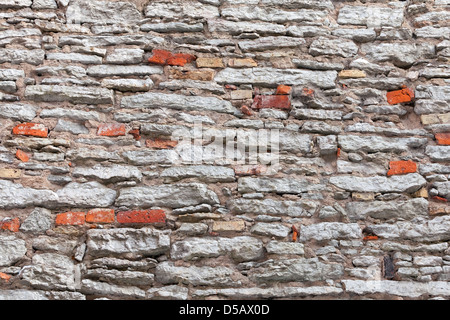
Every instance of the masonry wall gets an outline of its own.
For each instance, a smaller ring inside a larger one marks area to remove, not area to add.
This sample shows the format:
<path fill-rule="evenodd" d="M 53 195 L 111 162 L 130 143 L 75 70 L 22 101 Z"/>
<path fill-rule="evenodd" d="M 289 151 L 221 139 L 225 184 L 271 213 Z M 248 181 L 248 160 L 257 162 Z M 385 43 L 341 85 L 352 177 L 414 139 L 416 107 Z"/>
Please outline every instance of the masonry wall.
<path fill-rule="evenodd" d="M 0 0 L 0 299 L 270 299 L 425 299 L 450 297 L 450 145 L 450 23 L 449 0 L 371 1 L 262 0 L 96 1 L 74 0 Z M 237 157 L 210 151 L 225 144 Z M 260 139 L 266 132 L 276 138 L 266 143 Z"/>

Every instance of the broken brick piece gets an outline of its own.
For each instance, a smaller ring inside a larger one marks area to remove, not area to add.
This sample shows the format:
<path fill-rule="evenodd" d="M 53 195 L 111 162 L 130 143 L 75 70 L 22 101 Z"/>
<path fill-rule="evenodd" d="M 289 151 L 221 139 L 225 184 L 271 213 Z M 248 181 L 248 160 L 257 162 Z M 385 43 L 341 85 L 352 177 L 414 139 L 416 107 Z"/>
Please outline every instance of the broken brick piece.
<path fill-rule="evenodd" d="M 18 232 L 20 227 L 20 220 L 19 218 L 16 218 L 12 219 L 7 219 L 3 221 L 0 222 L 0 229 L 4 230 L 8 230 L 14 232 Z"/>
<path fill-rule="evenodd" d="M 126 132 L 126 129 L 125 124 L 102 124 L 98 126 L 97 135 L 102 136 L 116 137 L 119 136 L 125 136 Z"/>
<path fill-rule="evenodd" d="M 290 109 L 291 107 L 291 103 L 288 95 L 259 95 L 254 98 L 252 106 L 253 109 L 274 108 L 279 109 Z"/>
<path fill-rule="evenodd" d="M 178 143 L 178 141 L 169 140 L 161 139 L 149 139 L 147 140 L 146 141 L 146 146 L 150 148 L 161 149 L 168 149 L 176 147 Z"/>
<path fill-rule="evenodd" d="M 168 51 L 159 49 L 154 49 L 153 52 L 153 56 L 148 59 L 149 62 L 154 64 L 165 65 L 167 64 L 167 59 L 171 57 L 172 55 L 172 53 Z"/>
<path fill-rule="evenodd" d="M 28 162 L 30 158 L 30 156 L 28 154 L 21 150 L 17 150 L 16 153 L 16 158 L 22 161 L 23 162 Z"/>
<path fill-rule="evenodd" d="M 296 242 L 298 238 L 299 232 L 297 228 L 293 225 L 292 226 L 292 233 L 293 231 L 292 240 L 294 242 Z"/>
<path fill-rule="evenodd" d="M 370 236 L 366 236 L 362 239 L 365 241 L 378 240 L 379 238 L 378 236 L 372 235 L 368 235 Z"/>
<path fill-rule="evenodd" d="M 11 278 L 11 276 L 5 273 L 1 272 L 0 273 L 0 279 L 5 281 L 8 282 L 9 282 L 9 281 Z"/>
<path fill-rule="evenodd" d="M 46 128 L 43 124 L 31 123 L 22 123 L 13 128 L 13 134 L 18 135 L 34 136 L 38 137 L 42 137 L 44 138 L 48 136 L 48 128 Z"/>
<path fill-rule="evenodd" d="M 409 173 L 413 173 L 417 171 L 417 164 L 410 160 L 408 161 L 391 161 L 390 164 L 390 168 L 387 174 L 388 176 L 405 174 Z"/>
<path fill-rule="evenodd" d="M 148 59 L 149 62 L 155 64 L 164 65 L 179 66 L 183 66 L 187 63 L 189 63 L 196 60 L 196 57 L 194 55 L 182 53 L 178 53 L 174 54 L 169 51 L 165 50 L 157 49 L 153 49 L 153 56 Z"/>
<path fill-rule="evenodd" d="M 437 139 L 438 144 L 443 145 L 450 145 L 450 133 L 436 133 L 435 135 L 436 141 Z"/>
<path fill-rule="evenodd" d="M 277 95 L 286 95 L 290 94 L 292 88 L 290 86 L 284 85 L 280 85 L 277 87 L 276 94 Z"/>
<path fill-rule="evenodd" d="M 83 225 L 85 222 L 85 212 L 67 212 L 65 213 L 57 214 L 55 221 L 56 225 Z"/>
<path fill-rule="evenodd" d="M 93 223 L 114 223 L 115 219 L 115 214 L 114 209 L 91 209 L 86 215 L 86 219 L 85 217 L 86 222 Z"/>
<path fill-rule="evenodd" d="M 117 222 L 126 224 L 127 223 L 165 223 L 166 219 L 166 215 L 164 210 L 157 209 L 159 210 L 138 210 L 118 212 L 117 215 Z"/>
<path fill-rule="evenodd" d="M 436 200 L 444 202 L 447 202 L 447 199 L 439 196 L 433 196 L 433 199 Z"/>
<path fill-rule="evenodd" d="M 140 130 L 138 129 L 135 129 L 131 130 L 127 133 L 133 135 L 133 138 L 138 141 L 141 139 Z"/>
<path fill-rule="evenodd" d="M 388 103 L 392 105 L 402 103 L 406 103 L 411 102 L 414 98 L 414 93 L 411 89 L 407 88 L 402 88 L 404 89 L 388 92 L 387 95 L 387 99 Z"/>
<path fill-rule="evenodd" d="M 248 116 L 254 115 L 253 114 L 252 110 L 248 107 L 249 106 L 243 105 L 240 110 L 241 110 L 242 113 Z"/>

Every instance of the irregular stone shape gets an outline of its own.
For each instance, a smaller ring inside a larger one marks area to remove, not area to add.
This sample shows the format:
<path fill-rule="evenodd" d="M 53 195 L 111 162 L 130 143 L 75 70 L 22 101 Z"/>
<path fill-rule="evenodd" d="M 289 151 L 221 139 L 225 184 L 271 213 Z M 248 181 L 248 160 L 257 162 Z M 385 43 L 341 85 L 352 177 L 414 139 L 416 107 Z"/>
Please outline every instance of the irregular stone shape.
<path fill-rule="evenodd" d="M 75 265 L 70 257 L 54 253 L 41 253 L 43 254 L 34 255 L 32 259 L 32 265 L 22 269 L 21 276 L 23 282 L 37 289 L 64 290 L 75 290 Z"/>
<path fill-rule="evenodd" d="M 241 282 L 232 278 L 234 271 L 230 268 L 221 266 L 211 267 L 206 266 L 202 267 L 192 266 L 188 267 L 176 266 L 171 262 L 162 262 L 157 266 L 155 274 L 158 282 L 165 284 L 183 284 L 195 286 L 209 286 L 226 287 L 239 286 Z"/>
<path fill-rule="evenodd" d="M 116 152 L 110 152 L 100 149 L 77 148 L 69 150 L 66 154 L 66 158 L 72 161 L 84 161 L 88 160 L 101 161 L 117 161 L 122 160 Z"/>
<path fill-rule="evenodd" d="M 401 192 L 412 193 L 418 190 L 426 184 L 426 180 L 420 175 L 416 173 L 412 173 L 410 174 L 393 176 L 389 177 L 378 176 L 370 177 L 344 176 L 334 176 L 329 179 L 330 183 L 338 187 L 348 191 L 359 192 Z"/>
<path fill-rule="evenodd" d="M 55 0 L 33 0 L 33 3 L 32 8 L 35 9 L 57 9 L 57 2 L 56 4 Z"/>
<path fill-rule="evenodd" d="M 163 69 L 159 66 L 137 66 L 115 65 L 100 65 L 98 66 L 93 66 L 88 68 L 86 72 L 89 76 L 96 77 L 110 77 L 117 76 L 121 77 L 134 76 L 147 76 L 155 74 L 163 74 Z"/>
<path fill-rule="evenodd" d="M 404 16 L 402 8 L 395 9 L 391 8 L 368 6 L 356 6 L 346 5 L 340 9 L 337 21 L 340 24 L 360 25 L 370 27 L 399 27 L 402 25 Z"/>
<path fill-rule="evenodd" d="M 88 208 L 97 207 L 102 208 L 111 206 L 116 198 L 116 191 L 108 188 L 95 181 L 95 182 L 82 183 L 72 182 L 56 192 L 58 198 L 54 206 L 62 206 L 77 207 Z"/>
<path fill-rule="evenodd" d="M 240 69 L 234 68 L 227 68 L 217 73 L 214 79 L 218 84 L 237 84 L 235 85 L 250 84 L 257 86 L 276 87 L 281 83 L 287 85 L 303 86 L 312 85 L 317 86 L 323 89 L 330 89 L 336 86 L 335 82 L 337 78 L 337 71 L 317 71 L 293 69 L 279 69 L 267 67 L 259 67 L 257 68 L 244 68 Z"/>
<path fill-rule="evenodd" d="M 265 236 L 283 238 L 287 237 L 291 230 L 292 229 L 282 224 L 276 223 L 257 222 L 250 230 L 250 232 L 254 234 Z"/>
<path fill-rule="evenodd" d="M 282 193 L 299 194 L 305 192 L 323 189 L 325 187 L 321 184 L 315 184 L 310 181 L 306 179 L 298 180 L 300 179 L 284 178 L 263 178 L 243 177 L 238 179 L 238 189 L 239 193 L 264 192 L 270 192 L 284 194 Z"/>
<path fill-rule="evenodd" d="M 8 62 L 13 64 L 17 64 L 26 63 L 34 65 L 38 65 L 42 64 L 45 58 L 45 51 L 40 49 L 30 50 L 8 49 L 0 49 L 0 63 Z"/>
<path fill-rule="evenodd" d="M 422 296 L 446 296 L 450 295 L 450 283 L 445 281 L 416 282 L 412 281 L 401 281 L 379 280 L 342 280 L 345 287 L 345 291 L 352 294 L 362 295 L 377 294 L 389 295 L 405 297 L 416 299 Z"/>
<path fill-rule="evenodd" d="M 108 183 L 121 181 L 132 180 L 140 181 L 142 178 L 142 174 L 138 168 L 131 166 L 116 165 L 108 166 L 95 165 L 94 167 L 76 167 L 72 173 L 74 177 L 83 177 L 96 179 L 101 180 Z"/>
<path fill-rule="evenodd" d="M 189 296 L 189 289 L 178 285 L 171 285 L 158 288 L 152 288 L 146 291 L 146 299 L 155 300 L 187 300 Z"/>
<path fill-rule="evenodd" d="M 151 286 L 154 282 L 154 275 L 150 273 L 137 271 L 133 271 L 123 270 L 125 271 L 117 270 L 110 270 L 102 268 L 97 268 L 88 270 L 84 275 L 86 278 L 93 279 L 101 279 L 102 281 L 106 281 L 111 282 L 117 285 L 132 286 Z"/>
<path fill-rule="evenodd" d="M 377 34 L 374 28 L 364 29 L 354 29 L 344 28 L 340 28 L 332 31 L 332 35 L 337 36 L 335 37 L 350 39 L 356 42 L 360 42 L 361 43 L 374 41 L 376 38 Z"/>
<path fill-rule="evenodd" d="M 341 160 L 337 160 L 337 173 L 342 174 L 353 174 L 357 173 L 365 176 L 376 175 L 386 175 L 387 171 L 384 166 L 381 166 L 371 162 L 357 163 L 346 161 Z"/>
<path fill-rule="evenodd" d="M 302 243 L 294 242 L 288 242 L 273 240 L 272 240 L 266 245 L 266 249 L 268 254 L 287 255 L 304 255 L 304 246 Z"/>
<path fill-rule="evenodd" d="M 411 148 L 417 148 L 427 144 L 427 138 L 388 138 L 377 136 L 367 136 L 345 135 L 338 135 L 338 143 L 342 150 L 349 152 L 354 151 L 377 152 L 394 152 L 398 153 L 402 152 L 407 151 Z"/>
<path fill-rule="evenodd" d="M 178 161 L 178 154 L 173 150 L 140 150 L 136 151 L 126 151 L 121 155 L 132 164 L 137 165 L 164 164 L 172 164 Z"/>
<path fill-rule="evenodd" d="M 279 6 L 283 8 L 294 9 L 309 9 L 326 10 L 330 10 L 334 9 L 333 3 L 329 0 L 320 1 L 314 0 L 263 0 L 260 2 L 264 5 L 273 6 Z M 256 0 L 255 4 L 259 2 Z M 249 3 L 246 0 L 245 3 Z"/>
<path fill-rule="evenodd" d="M 70 102 L 76 104 L 113 104 L 114 100 L 113 91 L 103 88 L 67 86 L 51 85 L 36 85 L 32 86 L 27 86 L 25 90 L 25 99 L 44 102 Z"/>
<path fill-rule="evenodd" d="M 202 181 L 210 183 L 219 182 L 230 182 L 235 181 L 235 177 L 234 170 L 230 168 L 217 166 L 213 166 L 199 165 L 200 166 L 177 167 L 173 167 L 166 169 L 161 173 L 160 177 L 166 179 L 166 181 L 176 181 L 188 178 L 196 178 Z"/>
<path fill-rule="evenodd" d="M 31 213 L 22 223 L 20 227 L 20 231 L 25 232 L 29 232 L 35 234 L 40 233 L 44 233 L 52 227 L 53 221 L 53 217 L 50 210 L 43 208 L 35 208 Z"/>
<path fill-rule="evenodd" d="M 224 94 L 225 92 L 224 88 L 216 83 L 196 80 L 185 79 L 187 80 L 172 80 L 158 83 L 158 88 L 164 89 L 166 88 L 173 91 L 178 90 L 185 89 L 189 89 L 189 88 L 202 90 L 209 91 L 215 94 Z M 204 118 L 206 116 L 200 116 Z M 191 120 L 186 122 L 192 122 Z"/>
<path fill-rule="evenodd" d="M 101 57 L 93 55 L 82 54 L 78 53 L 47 53 L 46 58 L 48 60 L 69 61 L 69 62 L 87 64 L 102 64 L 103 59 Z"/>
<path fill-rule="evenodd" d="M 312 239 L 319 241 L 330 240 L 334 240 L 341 239 L 339 240 L 361 239 L 362 235 L 361 229 L 358 224 L 354 223 L 325 222 L 309 225 L 305 225 L 301 226 L 300 237 L 300 241 L 304 242 L 308 241 Z"/>
<path fill-rule="evenodd" d="M 323 120 L 341 120 L 342 118 L 342 111 L 335 110 L 305 109 L 296 109 L 292 111 L 291 110 L 291 115 L 296 118 L 302 120 L 306 119 Z"/>
<path fill-rule="evenodd" d="M 0 80 L 4 80 L 3 81 L 7 80 L 11 81 L 15 81 L 21 78 L 23 78 L 25 77 L 25 73 L 23 70 L 17 69 L 0 69 Z"/>
<path fill-rule="evenodd" d="M 342 265 L 334 263 L 326 263 L 320 262 L 316 257 L 311 259 L 299 259 L 269 260 L 260 264 L 248 272 L 250 279 L 258 283 L 277 282 L 286 282 L 297 281 L 301 282 L 318 281 L 330 279 L 337 279 L 343 276 L 344 268 Z"/>
<path fill-rule="evenodd" d="M 20 121 L 29 121 L 33 120 L 36 116 L 36 112 L 37 108 L 31 105 L 20 103 L 15 104 L 4 104 L 0 105 L 0 117 Z"/>
<path fill-rule="evenodd" d="M 77 0 L 70 2 L 66 12 L 66 16 L 68 23 L 77 24 L 87 23 L 104 24 L 120 24 L 124 25 L 129 24 L 133 25 L 142 19 L 141 13 L 133 3 L 127 2 L 96 1 L 95 1 Z"/>
<path fill-rule="evenodd" d="M 425 58 L 432 58 L 435 54 L 435 47 L 425 44 L 419 44 L 419 45 L 407 43 L 381 43 L 379 44 L 365 44 L 361 45 L 361 51 L 366 54 L 366 57 L 377 62 L 384 62 L 389 61 L 401 68 L 407 68 L 414 64 L 418 60 Z"/>
<path fill-rule="evenodd" d="M 85 294 L 90 295 L 109 295 L 122 297 L 134 299 L 144 299 L 146 295 L 144 290 L 134 286 L 120 286 L 111 284 L 104 282 L 99 281 L 95 281 L 88 279 L 83 279 L 81 282 L 81 286 L 80 291 Z"/>
<path fill-rule="evenodd" d="M 257 200 L 259 199 L 248 199 L 240 198 L 227 201 L 227 209 L 228 207 L 233 214 L 254 214 L 261 215 L 259 214 L 276 215 L 286 215 L 292 217 L 311 217 L 315 212 L 317 207 L 317 203 L 310 201 L 281 201 L 269 199 Z"/>
<path fill-rule="evenodd" d="M 125 45 L 151 46 L 164 44 L 165 40 L 163 38 L 152 35 L 136 35 L 131 34 L 122 36 L 118 35 L 107 36 L 109 35 L 95 36 L 79 35 L 61 36 L 58 43 L 60 47 L 67 45 L 77 46 L 92 47 L 114 46 Z"/>
<path fill-rule="evenodd" d="M 102 87 L 106 87 L 106 88 L 120 91 L 141 92 L 148 91 L 152 88 L 154 84 L 151 79 L 139 80 L 141 79 L 106 79 L 101 82 Z"/>
<path fill-rule="evenodd" d="M 0 267 L 10 266 L 13 265 L 17 262 L 23 257 L 24 257 L 27 252 L 26 244 L 24 240 L 16 238 L 14 235 L 0 234 Z"/>
<path fill-rule="evenodd" d="M 446 101 L 450 101 L 450 85 L 435 86 L 433 85 L 418 85 L 416 88 L 415 95 L 416 99 L 429 99 Z M 433 101 L 430 101 L 426 103 L 433 103 Z M 447 103 L 447 107 L 448 109 L 448 105 Z M 441 101 L 436 101 L 439 102 Z M 447 112 L 449 111 L 444 111 Z"/>
<path fill-rule="evenodd" d="M 4 9 L 15 8 L 15 9 L 20 8 L 30 7 L 32 5 L 32 1 L 30 0 L 0 0 L 0 8 Z"/>
<path fill-rule="evenodd" d="M 55 192 L 48 190 L 41 190 L 23 187 L 21 184 L 17 184 L 7 180 L 0 180 L 0 189 L 1 193 L 0 200 L 0 208 L 6 209 L 19 208 L 23 208 L 31 206 L 40 206 L 44 207 L 50 203 L 58 200 L 58 196 Z"/>
<path fill-rule="evenodd" d="M 190 24 L 179 22 L 170 22 L 166 23 L 158 23 L 144 24 L 140 26 L 141 31 L 147 32 L 150 31 L 161 33 L 178 33 L 195 32 L 199 32 L 203 31 L 204 27 L 203 23 Z"/>
<path fill-rule="evenodd" d="M 287 30 L 285 26 L 279 24 L 275 24 L 264 22 L 231 21 L 215 19 L 207 20 L 209 32 L 225 33 L 233 35 L 237 35 L 243 33 L 257 33 L 263 35 L 281 35 L 285 34 Z"/>
<path fill-rule="evenodd" d="M 142 62 L 144 54 L 144 50 L 140 49 L 116 49 L 106 57 L 106 63 L 117 64 L 121 65 L 120 64 L 124 65 L 129 64 L 138 64 Z"/>
<path fill-rule="evenodd" d="M 247 236 L 241 236 L 243 237 L 225 238 L 190 238 L 180 241 L 175 242 L 172 246 L 171 251 L 171 259 L 181 259 L 186 261 L 204 258 L 209 258 L 218 257 L 224 255 L 229 255 L 234 260 L 238 262 L 257 260 L 261 258 L 264 253 L 262 240 Z"/>
<path fill-rule="evenodd" d="M 186 3 L 186 2 L 177 0 L 173 2 L 152 2 L 146 7 L 145 12 L 146 17 L 154 18 L 158 18 L 163 17 L 167 19 L 173 19 L 178 20 L 182 18 L 205 19 L 215 18 L 219 16 L 219 11 L 217 7 L 210 5 L 201 3 L 197 1 Z"/>
<path fill-rule="evenodd" d="M 263 51 L 276 49 L 280 48 L 294 48 L 302 46 L 305 42 L 305 40 L 301 38 L 287 37 L 280 36 L 276 37 L 263 37 L 253 40 L 239 41 L 238 45 L 243 52 L 259 51 Z"/>
<path fill-rule="evenodd" d="M 426 149 L 425 153 L 434 161 L 450 161 L 450 146 L 427 146 Z"/>
<path fill-rule="evenodd" d="M 314 56 L 325 55 L 333 55 L 340 56 L 345 58 L 347 57 L 351 57 L 356 55 L 358 51 L 358 47 L 353 41 L 342 39 L 343 38 L 337 39 L 330 39 L 323 37 L 321 37 L 313 41 L 309 49 L 309 53 Z"/>
<path fill-rule="evenodd" d="M 229 101 L 222 100 L 214 97 L 188 96 L 173 94 L 155 93 L 151 92 L 143 94 L 124 97 L 121 103 L 121 108 L 159 108 L 163 106 L 170 109 L 189 111 L 213 111 L 223 113 L 234 113 L 236 110 Z"/>
<path fill-rule="evenodd" d="M 85 296 L 79 293 L 75 292 L 70 292 L 66 291 L 62 292 L 56 291 L 29 290 L 24 289 L 17 289 L 13 290 L 0 290 L 0 301 L 9 300 L 13 301 L 24 300 L 86 300 Z"/>
<path fill-rule="evenodd" d="M 176 208 L 191 206 L 204 203 L 213 205 L 219 203 L 217 195 L 212 191 L 208 189 L 206 185 L 195 183 L 188 184 L 180 184 L 153 186 L 151 186 L 124 188 L 120 190 L 120 194 L 116 201 L 116 206 L 124 206 L 130 208 L 138 207 L 139 208 L 146 208 L 154 206 L 159 206 L 163 207 Z"/>
<path fill-rule="evenodd" d="M 144 256 L 155 256 L 163 254 L 169 251 L 170 247 L 170 230 L 166 230 L 162 231 L 150 228 L 142 228 L 138 229 L 126 228 L 118 229 L 106 229 L 102 230 L 92 229 L 87 231 L 87 254 L 93 257 L 120 256 L 130 254 L 137 257 Z"/>
<path fill-rule="evenodd" d="M 442 197 L 447 199 L 447 201 L 450 201 L 450 182 L 446 181 L 447 182 L 437 182 L 433 183 L 433 187 L 437 189 L 438 193 L 438 196 Z"/>
<path fill-rule="evenodd" d="M 371 217 L 377 219 L 385 219 L 400 218 L 410 220 L 418 216 L 428 216 L 428 201 L 422 197 L 405 201 L 385 201 L 363 202 L 351 202 L 346 205 L 347 214 L 351 221 L 363 220 L 367 217 Z"/>

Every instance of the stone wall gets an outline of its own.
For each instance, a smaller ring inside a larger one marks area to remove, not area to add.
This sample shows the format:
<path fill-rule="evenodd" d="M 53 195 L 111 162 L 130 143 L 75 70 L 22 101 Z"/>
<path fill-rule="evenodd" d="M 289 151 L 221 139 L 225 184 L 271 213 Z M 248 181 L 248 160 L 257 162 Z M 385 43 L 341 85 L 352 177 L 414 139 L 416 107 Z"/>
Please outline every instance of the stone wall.
<path fill-rule="evenodd" d="M 330 299 L 422 299 L 450 297 L 450 120 L 450 23 L 449 0 L 372 1 L 290 0 L 140 0 L 132 1 L 42 0 L 0 0 L 0 299 Z M 220 153 L 225 144 L 230 153 Z M 270 134 L 269 144 L 262 138 Z"/>

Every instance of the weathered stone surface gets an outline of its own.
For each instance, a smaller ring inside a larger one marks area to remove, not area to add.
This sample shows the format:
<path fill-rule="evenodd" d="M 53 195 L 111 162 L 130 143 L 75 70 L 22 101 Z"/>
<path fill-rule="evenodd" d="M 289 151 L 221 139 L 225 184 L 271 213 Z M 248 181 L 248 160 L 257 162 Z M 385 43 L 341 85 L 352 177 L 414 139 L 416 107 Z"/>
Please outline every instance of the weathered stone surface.
<path fill-rule="evenodd" d="M 127 160 L 132 164 L 137 165 L 164 164 L 171 164 L 175 163 L 178 159 L 177 153 L 173 150 L 139 150 L 137 151 L 129 151 L 122 153 L 123 157 Z"/>
<path fill-rule="evenodd" d="M 14 264 L 24 257 L 27 252 L 26 244 L 24 240 L 15 237 L 14 235 L 0 234 L 0 266 L 4 267 L 5 266 L 10 266 Z"/>
<path fill-rule="evenodd" d="M 137 66 L 115 65 L 100 65 L 98 66 L 92 66 L 87 69 L 87 75 L 94 77 L 112 77 L 117 76 L 121 77 L 132 76 L 147 76 L 155 74 L 161 74 L 163 71 L 162 67 L 158 66 Z"/>
<path fill-rule="evenodd" d="M 117 285 L 128 286 L 151 286 L 154 282 L 154 275 L 150 273 L 138 271 L 132 271 L 124 270 L 126 271 L 114 270 L 106 270 L 102 268 L 97 268 L 95 269 L 90 269 L 85 273 L 85 277 L 91 279 L 100 279 L 103 281 L 111 282 Z"/>
<path fill-rule="evenodd" d="M 140 29 L 145 32 L 152 31 L 160 33 L 187 32 L 199 32 L 203 31 L 204 27 L 203 23 L 199 23 L 191 24 L 180 22 L 169 22 L 167 23 L 150 23 L 141 25 Z"/>
<path fill-rule="evenodd" d="M 251 233 L 259 235 L 272 237 L 283 238 L 287 237 L 291 229 L 283 224 L 275 223 L 258 222 L 254 225 L 253 226 L 250 230 Z"/>
<path fill-rule="evenodd" d="M 402 8 L 395 9 L 383 7 L 365 6 L 357 6 L 345 5 L 339 12 L 337 22 L 341 24 L 360 25 L 370 27 L 399 27 L 402 25 L 404 17 Z"/>
<path fill-rule="evenodd" d="M 398 153 L 409 150 L 409 148 L 417 148 L 422 146 L 427 143 L 427 139 L 423 138 L 388 138 L 377 136 L 367 136 L 345 135 L 338 135 L 338 143 L 342 150 L 349 151 L 381 152 L 398 152 Z"/>
<path fill-rule="evenodd" d="M 165 178 L 166 181 L 176 181 L 189 178 L 196 178 L 202 181 L 210 183 L 219 182 L 231 182 L 235 180 L 234 170 L 230 168 L 225 167 L 213 166 L 209 166 L 199 165 L 201 166 L 178 167 L 174 167 L 166 169 L 161 173 L 160 177 Z"/>
<path fill-rule="evenodd" d="M 215 19 L 211 19 L 207 21 L 208 25 L 208 29 L 212 32 L 225 33 L 235 35 L 243 33 L 250 33 L 254 32 L 263 35 L 286 34 L 286 27 L 282 25 L 273 23 L 263 22 L 231 21 Z"/>
<path fill-rule="evenodd" d="M 426 147 L 426 151 L 425 153 L 434 161 L 449 161 L 450 159 L 450 146 L 428 146 Z"/>
<path fill-rule="evenodd" d="M 402 68 L 405 68 L 409 67 L 419 59 L 433 57 L 435 53 L 435 47 L 425 44 L 418 44 L 420 45 L 405 43 L 406 44 L 394 43 L 382 43 L 380 44 L 364 44 L 361 46 L 361 50 L 368 58 L 378 62 L 382 62 L 391 61 L 395 65 Z"/>
<path fill-rule="evenodd" d="M 304 45 L 305 40 L 301 38 L 285 37 L 279 36 L 277 37 L 264 37 L 254 40 L 240 41 L 238 44 L 242 51 L 246 52 L 271 50 L 281 48 L 295 48 Z"/>
<path fill-rule="evenodd" d="M 335 176 L 330 178 L 330 183 L 338 187 L 348 191 L 359 192 L 401 192 L 412 193 L 418 190 L 426 184 L 426 180 L 420 175 L 416 173 L 411 173 L 404 175 L 399 175 L 388 177 L 379 176 L 369 177 L 345 176 Z"/>
<path fill-rule="evenodd" d="M 17 64 L 26 63 L 33 65 L 39 65 L 43 63 L 45 56 L 45 51 L 40 49 L 30 50 L 8 49 L 0 49 L 0 63 L 8 62 L 13 64 Z"/>
<path fill-rule="evenodd" d="M 287 255 L 304 255 L 304 246 L 302 243 L 292 242 L 286 242 L 274 240 L 272 240 L 266 245 L 266 249 L 268 254 Z"/>
<path fill-rule="evenodd" d="M 134 286 L 122 286 L 110 284 L 105 282 L 89 280 L 90 279 L 83 279 L 81 282 L 81 286 L 80 291 L 85 294 L 89 295 L 93 295 L 118 296 L 125 297 L 131 299 L 144 299 L 146 295 L 144 290 Z"/>
<path fill-rule="evenodd" d="M 87 134 L 89 133 L 89 129 L 85 127 L 85 126 L 81 124 L 76 122 L 59 119 L 57 124 L 53 130 L 56 132 L 69 132 L 76 135 L 83 134 Z"/>
<path fill-rule="evenodd" d="M 27 86 L 25 92 L 26 99 L 30 100 L 46 102 L 62 102 L 67 101 L 76 104 L 112 104 L 114 101 L 113 93 L 111 90 L 99 88 L 91 88 L 70 86 L 48 85 L 36 85 L 34 86 Z"/>
<path fill-rule="evenodd" d="M 169 251 L 170 247 L 170 230 L 162 231 L 149 228 L 134 229 L 128 228 L 121 228 L 119 229 L 112 229 L 98 230 L 92 229 L 87 232 L 87 254 L 93 257 L 120 256 L 130 254 L 134 256 L 155 256 L 163 254 Z"/>
<path fill-rule="evenodd" d="M 108 166 L 103 166 L 98 164 L 92 167 L 76 167 L 73 172 L 73 177 L 82 177 L 101 180 L 108 183 L 121 181 L 132 180 L 140 181 L 143 177 L 141 172 L 138 168 L 131 166 L 116 165 Z"/>
<path fill-rule="evenodd" d="M 46 55 L 46 59 L 49 60 L 67 61 L 72 62 L 86 64 L 101 64 L 102 62 L 102 57 L 97 56 L 93 55 L 89 55 L 78 53 L 49 53 Z"/>
<path fill-rule="evenodd" d="M 354 223 L 322 222 L 324 223 L 319 223 L 310 225 L 302 226 L 300 234 L 300 241 L 304 242 L 308 241 L 312 239 L 319 241 L 339 239 L 343 240 L 358 239 L 362 239 L 362 234 L 361 229 L 358 224 Z"/>
<path fill-rule="evenodd" d="M 335 55 L 343 57 L 348 57 L 355 56 L 358 51 L 358 46 L 353 42 L 348 40 L 338 39 L 329 39 L 324 37 L 320 37 L 312 42 L 311 47 L 310 45 L 309 53 L 314 56 L 325 55 Z"/>
<path fill-rule="evenodd" d="M 301 179 L 279 178 L 261 178 L 243 177 L 238 179 L 238 190 L 240 193 L 261 192 L 270 192 L 283 194 L 284 193 L 299 194 L 299 193 L 322 189 L 323 185 L 319 184 L 315 185 L 311 183 L 312 182 L 306 179 L 299 180 Z"/>
<path fill-rule="evenodd" d="M 4 301 L 7 300 L 15 301 L 22 300 L 87 300 L 83 294 L 77 292 L 61 291 L 51 291 L 35 290 L 17 289 L 15 290 L 0 290 L 0 300 Z"/>
<path fill-rule="evenodd" d="M 269 199 L 260 200 L 254 199 L 245 199 L 241 198 L 228 201 L 227 206 L 231 211 L 232 213 L 239 214 L 255 214 L 284 215 L 295 217 L 309 217 L 313 215 L 317 207 L 317 203 L 310 201 L 280 201 Z"/>
<path fill-rule="evenodd" d="M 145 17 L 156 18 L 163 17 L 167 19 L 175 19 L 183 17 L 186 17 L 194 19 L 205 19 L 214 18 L 219 16 L 219 11 L 217 7 L 211 5 L 203 4 L 197 1 L 186 3 L 186 2 L 177 0 L 173 2 L 168 3 L 164 2 L 153 2 L 148 5 L 145 11 Z"/>
<path fill-rule="evenodd" d="M 106 187 L 95 181 L 95 182 L 80 183 L 72 182 L 56 192 L 57 198 L 54 206 L 59 206 L 81 207 L 85 208 L 98 207 L 108 207 L 112 205 L 116 198 L 116 191 Z"/>
<path fill-rule="evenodd" d="M 14 120 L 31 122 L 29 121 L 33 120 L 36 116 L 36 112 L 37 108 L 35 106 L 27 104 L 18 103 L 16 104 L 4 104 L 0 105 L 0 117 L 4 118 L 8 118 Z"/>
<path fill-rule="evenodd" d="M 22 223 L 20 227 L 20 231 L 25 232 L 29 232 L 34 234 L 39 233 L 43 233 L 52 227 L 53 222 L 53 218 L 51 214 L 51 211 L 44 208 L 35 208 L 30 214 Z"/>
<path fill-rule="evenodd" d="M 142 80 L 138 79 L 106 79 L 101 82 L 103 88 L 104 87 L 120 91 L 141 92 L 148 91 L 152 88 L 154 84 L 151 79 Z"/>
<path fill-rule="evenodd" d="M 22 8 L 29 7 L 32 5 L 32 1 L 30 0 L 1 0 L 0 3 L 0 8 L 6 8 L 4 9 L 11 8 Z"/>
<path fill-rule="evenodd" d="M 154 206 L 159 206 L 173 208 L 177 208 L 196 205 L 203 203 L 214 205 L 219 202 L 216 194 L 212 191 L 208 189 L 206 185 L 195 183 L 191 183 L 189 184 L 177 184 L 157 186 L 137 187 L 127 188 L 121 189 L 115 204 L 118 206 L 135 207 L 146 208 Z"/>
<path fill-rule="evenodd" d="M 140 49 L 115 49 L 113 52 L 108 55 L 107 56 L 105 60 L 107 63 L 116 64 L 126 65 L 127 64 L 138 64 L 142 62 L 144 54 L 144 50 Z"/>
<path fill-rule="evenodd" d="M 21 184 L 17 184 L 7 180 L 0 180 L 0 188 L 1 192 L 0 201 L 0 207 L 8 209 L 15 208 L 23 208 L 31 206 L 45 206 L 53 202 L 58 200 L 58 195 L 50 190 L 41 190 L 23 187 Z"/>

